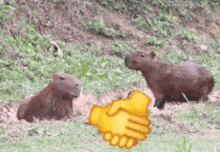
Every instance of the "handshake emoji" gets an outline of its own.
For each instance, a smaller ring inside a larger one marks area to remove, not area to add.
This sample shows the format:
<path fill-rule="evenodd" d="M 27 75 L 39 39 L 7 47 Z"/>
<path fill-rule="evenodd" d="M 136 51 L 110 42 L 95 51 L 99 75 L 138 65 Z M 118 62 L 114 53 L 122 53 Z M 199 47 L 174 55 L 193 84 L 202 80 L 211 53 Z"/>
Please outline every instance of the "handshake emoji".
<path fill-rule="evenodd" d="M 124 148 L 129 149 L 133 146 L 137 145 L 139 140 L 144 141 L 147 137 L 151 130 L 149 126 L 152 122 L 148 119 L 149 113 L 148 107 L 151 101 L 150 98 L 140 91 L 134 90 L 130 98 L 126 99 L 116 100 L 111 103 L 105 107 L 101 107 L 96 105 L 94 105 L 91 111 L 89 119 L 89 123 L 96 126 L 101 133 L 103 134 L 103 138 L 105 141 L 109 141 L 111 146 L 117 146 L 121 148 L 126 147 Z"/>

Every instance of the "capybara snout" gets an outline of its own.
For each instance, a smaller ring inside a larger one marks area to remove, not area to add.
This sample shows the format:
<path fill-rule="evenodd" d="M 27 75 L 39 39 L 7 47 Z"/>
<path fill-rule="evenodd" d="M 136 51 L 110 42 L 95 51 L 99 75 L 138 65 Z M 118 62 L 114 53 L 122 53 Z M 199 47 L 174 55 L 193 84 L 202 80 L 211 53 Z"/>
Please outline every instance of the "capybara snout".
<path fill-rule="evenodd" d="M 212 72 L 205 66 L 197 63 L 192 62 L 188 62 L 177 64 L 168 64 L 160 60 L 153 51 L 149 52 L 142 52 L 138 51 L 131 54 L 125 57 L 125 65 L 130 69 L 141 71 L 144 76 L 147 83 L 149 87 L 153 92 L 156 99 L 155 105 L 160 109 L 163 109 L 165 101 L 186 101 L 182 94 L 183 92 L 189 100 L 196 101 L 202 100 L 204 101 L 208 100 L 208 96 L 214 88 L 214 80 Z"/>
<path fill-rule="evenodd" d="M 75 98 L 79 97 L 80 94 L 82 89 L 82 84 L 80 83 L 78 83 L 74 85 L 73 88 L 73 98 Z"/>

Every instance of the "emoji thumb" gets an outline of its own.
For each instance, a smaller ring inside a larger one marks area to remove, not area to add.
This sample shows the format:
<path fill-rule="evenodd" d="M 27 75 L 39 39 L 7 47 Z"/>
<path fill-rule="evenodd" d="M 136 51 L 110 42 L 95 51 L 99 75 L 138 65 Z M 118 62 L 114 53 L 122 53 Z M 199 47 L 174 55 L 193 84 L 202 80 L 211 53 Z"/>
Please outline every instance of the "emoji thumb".
<path fill-rule="evenodd" d="M 125 105 L 124 102 L 120 101 L 116 101 L 114 102 L 113 102 L 111 107 L 107 112 L 107 114 L 112 116 L 113 115 L 114 115 L 118 112 L 120 108 L 125 108 L 124 105 Z"/>

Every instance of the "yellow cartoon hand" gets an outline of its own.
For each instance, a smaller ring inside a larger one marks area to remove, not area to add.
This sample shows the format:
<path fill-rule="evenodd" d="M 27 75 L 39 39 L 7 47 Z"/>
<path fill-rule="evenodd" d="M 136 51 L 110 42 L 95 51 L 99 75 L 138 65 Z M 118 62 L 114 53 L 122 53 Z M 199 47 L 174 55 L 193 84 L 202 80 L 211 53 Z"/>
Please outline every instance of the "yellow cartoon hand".
<path fill-rule="evenodd" d="M 131 146 L 136 146 L 138 144 L 138 140 L 132 138 L 126 137 L 128 136 L 123 136 L 115 134 L 115 135 L 109 132 L 106 132 L 103 136 L 103 137 L 105 141 L 109 141 L 111 146 L 116 146 L 116 145 L 121 148 L 125 147 L 125 148 L 129 150 L 131 148 L 133 147 Z"/>
<path fill-rule="evenodd" d="M 134 115 L 132 115 L 128 120 L 127 124 L 125 128 L 127 128 L 125 135 L 115 134 L 110 133 L 112 132 L 108 132 L 104 133 L 103 137 L 105 141 L 110 141 L 110 145 L 114 146 L 118 145 L 117 146 L 121 148 L 125 147 L 126 149 L 130 149 L 131 147 L 136 145 L 138 144 L 138 140 L 142 140 L 142 141 L 146 139 L 147 138 L 147 134 L 149 134 L 151 130 L 149 127 L 149 126 L 151 122 L 149 119 L 145 119 Z"/>
<path fill-rule="evenodd" d="M 111 103 L 111 107 L 107 112 L 108 115 L 113 115 L 120 109 L 124 109 L 130 112 L 131 113 L 138 115 L 142 117 L 148 117 L 149 115 L 148 107 L 151 101 L 151 99 L 143 93 L 141 91 L 135 90 L 132 94 L 130 98 L 126 99 L 122 99 L 113 101 L 113 103 Z"/>
<path fill-rule="evenodd" d="M 138 143 L 137 139 L 138 140 L 145 140 L 147 136 L 147 134 L 149 134 L 151 130 L 148 126 L 152 123 L 149 119 L 140 117 L 136 115 L 132 114 L 125 110 L 121 109 L 117 111 L 114 115 L 110 116 L 106 112 L 111 108 L 111 104 L 105 107 L 100 107 L 96 105 L 93 106 L 90 116 L 89 121 L 90 124 L 95 125 L 104 136 L 103 135 L 104 140 L 109 141 L 112 146 L 118 145 L 118 147 L 123 146 L 129 149 L 130 148 Z"/>

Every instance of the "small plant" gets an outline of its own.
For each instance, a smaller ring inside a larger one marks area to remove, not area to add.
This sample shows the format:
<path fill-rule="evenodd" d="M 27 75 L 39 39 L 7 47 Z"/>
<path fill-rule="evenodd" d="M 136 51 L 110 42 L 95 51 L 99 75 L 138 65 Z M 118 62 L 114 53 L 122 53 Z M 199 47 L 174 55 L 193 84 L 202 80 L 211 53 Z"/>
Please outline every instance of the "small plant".
<path fill-rule="evenodd" d="M 122 44 L 121 43 L 117 43 L 117 44 L 112 45 L 111 52 L 111 54 L 115 54 L 119 53 L 123 56 L 125 55 L 125 51 Z M 120 54 L 118 54 L 118 55 L 119 55 Z"/>
<path fill-rule="evenodd" d="M 184 93 L 182 93 L 183 96 L 188 103 L 192 106 L 193 110 L 192 114 L 193 113 L 196 117 L 198 115 L 198 111 L 195 107 L 195 106 L 192 105 L 191 100 L 190 102 Z"/>
<path fill-rule="evenodd" d="M 91 21 L 87 20 L 86 23 L 86 29 L 89 30 L 93 31 L 93 32 L 106 37 L 114 39 L 119 38 L 125 38 L 132 34 L 130 31 L 124 32 L 126 31 L 119 30 L 117 31 L 111 28 L 107 28 L 105 24 L 102 20 L 94 19 L 96 20 Z"/>
<path fill-rule="evenodd" d="M 149 5 L 149 1 L 143 0 L 135 0 L 127 1 L 121 0 L 123 1 L 113 0 L 98 0 L 101 4 L 110 10 L 124 13 L 133 12 L 133 14 L 140 14 L 144 12 L 150 11 L 152 9 L 147 5 Z"/>
<path fill-rule="evenodd" d="M 133 19 L 132 20 L 132 21 L 136 27 L 142 29 L 147 32 L 150 32 L 151 34 L 151 35 L 162 38 L 165 38 L 171 35 L 172 35 L 173 31 L 173 27 L 174 21 L 173 16 L 169 15 L 165 13 L 162 13 L 158 16 L 156 15 L 150 18 L 144 18 L 144 17 L 139 15 L 137 18 Z"/>
<path fill-rule="evenodd" d="M 192 146 L 192 145 L 191 143 L 188 147 L 187 145 L 187 141 L 185 135 L 184 137 L 182 146 L 180 143 L 178 146 L 178 150 L 175 152 L 191 152 Z"/>
<path fill-rule="evenodd" d="M 27 130 L 27 135 L 30 136 L 34 136 L 38 135 L 43 136 L 47 134 L 48 134 L 46 129 L 44 128 L 32 125 L 33 126 L 30 126 Z"/>
<path fill-rule="evenodd" d="M 15 18 L 15 15 L 11 13 L 14 9 L 15 11 L 15 7 L 11 6 L 13 5 L 8 5 L 9 3 L 9 1 L 7 5 L 4 5 L 0 3 L 0 27 L 3 28 L 6 23 L 10 22 L 11 19 Z"/>
<path fill-rule="evenodd" d="M 179 38 L 187 40 L 194 41 L 198 39 L 197 35 L 196 37 L 196 32 L 193 30 L 189 30 L 182 28 L 179 30 L 180 31 L 176 33 L 176 37 Z"/>
<path fill-rule="evenodd" d="M 4 134 L 7 129 L 7 127 L 3 129 L 0 129 L 0 135 Z"/>
<path fill-rule="evenodd" d="M 180 15 L 184 16 L 184 21 L 187 22 L 188 22 L 194 18 L 195 16 L 193 13 L 186 9 L 180 9 L 179 12 Z"/>
<path fill-rule="evenodd" d="M 153 45 L 159 47 L 157 46 L 162 46 L 164 43 L 163 39 L 160 39 L 156 37 L 152 36 L 152 37 L 146 39 L 146 45 Z"/>

